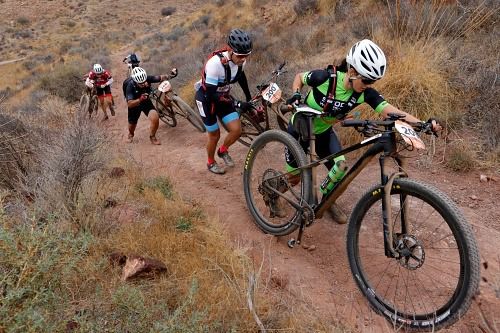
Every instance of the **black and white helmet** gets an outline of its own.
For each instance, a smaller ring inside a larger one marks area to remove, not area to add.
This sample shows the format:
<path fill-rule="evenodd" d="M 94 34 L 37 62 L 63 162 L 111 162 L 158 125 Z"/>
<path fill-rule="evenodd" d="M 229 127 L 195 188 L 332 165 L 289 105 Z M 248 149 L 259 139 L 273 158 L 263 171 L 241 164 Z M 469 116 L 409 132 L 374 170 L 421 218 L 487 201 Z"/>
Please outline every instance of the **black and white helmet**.
<path fill-rule="evenodd" d="M 102 74 L 104 72 L 103 67 L 99 64 L 97 63 L 93 65 L 93 72 L 96 74 Z"/>
<path fill-rule="evenodd" d="M 367 39 L 358 42 L 352 46 L 347 55 L 346 58 L 347 63 L 351 65 L 361 76 L 373 80 L 378 80 L 384 76 L 386 69 L 386 58 L 382 50 L 375 43 Z"/>
<path fill-rule="evenodd" d="M 143 68 L 139 67 L 136 67 L 132 69 L 131 76 L 134 82 L 139 83 L 144 83 L 147 79 L 147 74 L 145 70 Z"/>
<path fill-rule="evenodd" d="M 247 55 L 251 53 L 252 49 L 252 41 L 247 33 L 239 29 L 233 29 L 229 34 L 227 43 L 234 53 L 238 55 Z"/>

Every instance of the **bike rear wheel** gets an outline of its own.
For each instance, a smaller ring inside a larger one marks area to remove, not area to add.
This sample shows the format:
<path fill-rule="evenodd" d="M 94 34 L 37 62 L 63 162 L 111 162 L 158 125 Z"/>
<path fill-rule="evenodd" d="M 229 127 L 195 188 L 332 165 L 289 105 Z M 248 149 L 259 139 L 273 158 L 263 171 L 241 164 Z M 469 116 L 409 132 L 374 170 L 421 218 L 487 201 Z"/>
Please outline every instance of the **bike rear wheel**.
<path fill-rule="evenodd" d="M 248 147 L 250 146 L 257 136 L 265 131 L 263 127 L 249 115 L 250 114 L 246 112 L 240 114 L 241 127 L 242 131 L 240 138 L 238 140 L 239 142 Z"/>
<path fill-rule="evenodd" d="M 187 119 L 197 130 L 203 133 L 206 132 L 206 129 L 200 115 L 196 112 L 184 101 L 178 96 L 173 96 L 172 100 L 174 109 L 176 113 Z"/>
<path fill-rule="evenodd" d="M 311 193 L 311 169 L 297 170 L 296 183 L 291 181 L 286 174 L 285 147 L 287 148 L 287 153 L 294 156 L 299 167 L 307 164 L 305 153 L 295 139 L 287 133 L 277 130 L 271 130 L 263 133 L 254 140 L 246 157 L 243 175 L 243 185 L 246 202 L 250 212 L 259 228 L 266 233 L 278 236 L 286 235 L 296 230 L 304 217 L 304 211 L 293 206 L 288 200 L 300 206 L 310 207 Z M 278 195 L 272 189 L 284 194 L 284 198 Z M 305 214 L 313 213 L 309 208 Z"/>
<path fill-rule="evenodd" d="M 480 273 L 480 265 L 477 245 L 470 226 L 453 202 L 445 195 L 429 185 L 411 179 L 396 179 L 392 187 L 390 198 L 391 214 L 388 218 L 388 223 L 394 225 L 393 243 L 396 250 L 400 255 L 399 259 L 387 257 L 384 253 L 383 231 L 381 222 L 383 189 L 379 186 L 369 190 L 356 205 L 350 218 L 347 235 L 347 252 L 352 273 L 359 288 L 375 310 L 382 315 L 396 327 L 403 327 L 409 330 L 436 330 L 450 325 L 464 315 L 478 289 Z"/>
<path fill-rule="evenodd" d="M 155 99 L 155 108 L 158 113 L 160 120 L 166 124 L 171 127 L 175 127 L 177 125 L 177 121 L 175 117 L 175 114 L 171 106 L 166 105 L 161 99 L 160 97 L 159 97 Z"/>

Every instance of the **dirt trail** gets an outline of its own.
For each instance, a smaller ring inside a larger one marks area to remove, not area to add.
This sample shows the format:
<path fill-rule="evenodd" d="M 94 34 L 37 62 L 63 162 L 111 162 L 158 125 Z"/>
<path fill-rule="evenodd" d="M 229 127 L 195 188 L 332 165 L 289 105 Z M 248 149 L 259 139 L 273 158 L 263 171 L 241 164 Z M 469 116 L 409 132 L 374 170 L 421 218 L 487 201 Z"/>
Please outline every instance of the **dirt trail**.
<path fill-rule="evenodd" d="M 286 244 L 287 237 L 277 238 L 263 234 L 254 224 L 246 206 L 242 188 L 242 169 L 246 148 L 238 143 L 231 147 L 231 153 L 237 166 L 222 176 L 207 172 L 205 147 L 206 135 L 198 132 L 184 119 L 179 119 L 177 127 L 171 128 L 161 122 L 157 135 L 162 144 L 156 147 L 149 142 L 149 121 L 141 114 L 133 144 L 125 143 L 127 132 L 127 108 L 121 92 L 121 83 L 125 77 L 126 67 L 121 62 L 127 49 L 123 49 L 112 56 L 112 70 L 115 80 L 113 91 L 117 105 L 117 114 L 104 124 L 116 139 L 116 148 L 120 153 L 133 158 L 154 174 L 168 176 L 173 182 L 178 193 L 202 203 L 208 213 L 217 216 L 235 244 L 249 249 L 249 254 L 255 258 L 257 268 L 263 258 L 267 273 L 262 278 L 267 284 L 270 271 L 284 278 L 288 283 L 282 292 L 289 293 L 298 304 L 308 304 L 321 318 L 338 320 L 356 331 L 365 332 L 387 332 L 391 330 L 386 321 L 371 311 L 352 279 L 347 260 L 345 245 L 346 226 L 336 224 L 324 218 L 306 230 L 304 243 L 316 245 L 316 250 L 311 252 L 301 248 L 289 249 Z M 500 236 L 498 229 L 484 226 L 477 211 L 464 206 L 464 211 L 476 230 L 483 258 L 490 262 L 490 269 L 487 273 L 489 281 L 498 280 L 499 272 L 498 264 L 499 252 L 496 245 Z M 375 170 L 373 166 L 363 172 L 339 201 L 347 211 L 366 189 L 366 184 L 372 184 Z M 489 285 L 482 283 L 482 290 L 488 302 L 500 309 L 500 302 Z M 479 325 L 478 306 L 474 304 L 466 318 L 470 322 Z M 462 321 L 446 331 L 459 332 L 470 331 L 473 326 Z M 497 187 L 491 190 L 492 202 L 499 192 Z M 427 171 L 420 175 L 416 169 L 416 178 L 427 179 Z M 444 188 L 437 183 L 439 187 L 448 194 L 455 189 Z M 442 175 L 433 175 L 432 180 L 436 179 Z M 175 78 L 171 81 L 175 89 Z"/>

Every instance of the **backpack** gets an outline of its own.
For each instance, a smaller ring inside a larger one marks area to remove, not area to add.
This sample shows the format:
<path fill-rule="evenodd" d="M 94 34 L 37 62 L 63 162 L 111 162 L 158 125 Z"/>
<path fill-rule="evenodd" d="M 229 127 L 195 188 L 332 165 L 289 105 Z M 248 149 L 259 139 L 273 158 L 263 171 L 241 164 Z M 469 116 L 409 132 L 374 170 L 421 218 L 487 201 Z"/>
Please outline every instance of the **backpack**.
<path fill-rule="evenodd" d="M 123 92 L 123 94 L 126 100 L 126 91 L 127 85 L 128 85 L 131 80 L 132 82 L 132 77 L 130 77 L 126 78 L 123 82 L 122 86 Z"/>
<path fill-rule="evenodd" d="M 206 78 L 206 70 L 205 72 L 207 62 L 214 56 L 217 55 L 220 59 L 221 64 L 224 66 L 225 73 L 225 77 L 224 82 L 220 85 L 223 86 L 236 82 L 241 74 L 242 70 L 242 65 L 238 66 L 238 70 L 235 76 L 234 80 L 231 81 L 231 72 L 228 59 L 224 57 L 223 52 L 230 51 L 227 47 L 213 52 L 208 56 L 202 69 L 202 78 L 201 87 L 206 90 L 205 82 Z"/>
<path fill-rule="evenodd" d="M 335 98 L 335 91 L 337 83 L 337 71 L 336 67 L 332 65 L 328 65 L 326 69 L 330 75 L 329 85 L 326 97 L 327 97 L 326 101 L 323 107 L 323 112 L 328 112 L 331 103 L 333 103 Z M 353 93 L 349 99 L 347 103 L 349 107 L 355 104 L 357 100 L 362 93 L 360 92 L 353 91 Z M 344 118 L 350 110 L 348 110 L 347 113 L 341 112 L 336 112 L 333 116 L 340 120 Z"/>

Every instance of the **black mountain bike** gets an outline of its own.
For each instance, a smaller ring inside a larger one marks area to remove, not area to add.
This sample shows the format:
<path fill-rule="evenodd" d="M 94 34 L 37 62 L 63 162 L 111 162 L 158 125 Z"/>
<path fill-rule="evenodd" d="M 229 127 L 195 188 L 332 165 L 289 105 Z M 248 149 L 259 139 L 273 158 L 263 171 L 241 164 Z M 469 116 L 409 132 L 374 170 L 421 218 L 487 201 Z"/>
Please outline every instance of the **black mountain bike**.
<path fill-rule="evenodd" d="M 374 157 L 378 156 L 380 171 L 380 183 L 372 187 L 359 199 L 350 216 L 347 233 L 347 252 L 352 274 L 356 283 L 373 308 L 395 326 L 411 330 L 435 330 L 449 326 L 465 314 L 478 290 L 480 271 L 479 253 L 472 229 L 459 209 L 451 199 L 437 189 L 420 181 L 409 178 L 405 171 L 404 158 L 400 155 L 401 147 L 411 150 L 423 145 L 415 130 L 430 133 L 429 127 L 422 123 L 410 125 L 401 121 L 403 115 L 393 114 L 386 120 L 344 120 L 342 126 L 353 127 L 365 135 L 366 139 L 339 152 L 322 159 L 317 159 L 311 126 L 313 117 L 321 117 L 321 112 L 307 108 L 296 108 L 306 119 L 310 144 L 307 156 L 297 141 L 287 133 L 275 130 L 266 131 L 255 139 L 249 149 L 244 166 L 243 185 L 247 205 L 258 227 L 265 232 L 277 236 L 287 235 L 299 228 L 297 239 L 290 239 L 288 245 L 292 247 L 300 242 L 304 229 L 322 216 L 344 191 L 351 182 Z M 314 168 L 326 161 L 362 148 L 367 148 L 331 191 L 318 199 Z M 293 155 L 298 165 L 297 169 L 286 168 L 284 156 L 285 146 L 287 153 Z M 280 205 L 281 213 L 278 217 L 270 211 L 271 205 Z M 388 158 L 393 160 L 397 168 L 396 172 L 389 172 Z"/>

